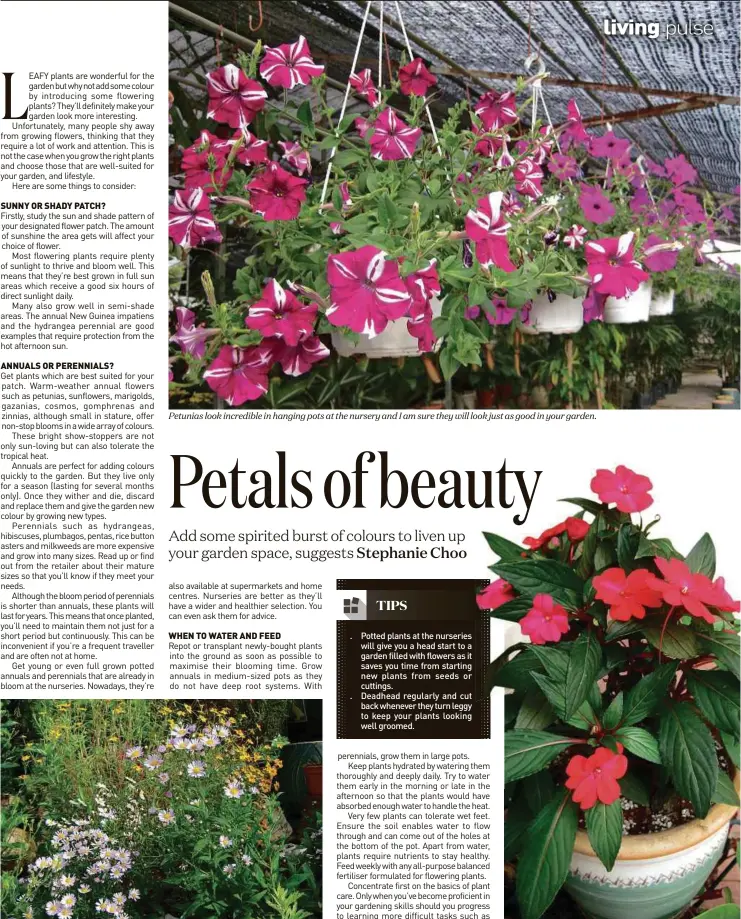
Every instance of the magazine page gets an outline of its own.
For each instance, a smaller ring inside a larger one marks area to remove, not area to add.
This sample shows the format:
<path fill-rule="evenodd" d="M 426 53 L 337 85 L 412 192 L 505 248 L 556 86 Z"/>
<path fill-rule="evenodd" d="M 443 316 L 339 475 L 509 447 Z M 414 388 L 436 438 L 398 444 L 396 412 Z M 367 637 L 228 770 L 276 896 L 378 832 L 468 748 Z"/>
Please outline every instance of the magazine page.
<path fill-rule="evenodd" d="M 524 3 L 277 0 L 28 3 L 0 1 L 0 396 L 2 400 L 0 636 L 1 915 L 10 919 L 343 919 L 657 919 L 738 916 L 739 696 L 738 452 L 739 438 L 739 8 L 735 2 Z"/>

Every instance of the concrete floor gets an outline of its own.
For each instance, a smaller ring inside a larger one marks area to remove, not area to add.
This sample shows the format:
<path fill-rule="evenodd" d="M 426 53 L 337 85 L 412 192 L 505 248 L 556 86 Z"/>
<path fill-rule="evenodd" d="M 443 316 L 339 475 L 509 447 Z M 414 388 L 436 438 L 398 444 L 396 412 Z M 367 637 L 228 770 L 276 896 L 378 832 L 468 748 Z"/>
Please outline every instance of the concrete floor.
<path fill-rule="evenodd" d="M 684 372 L 683 377 L 683 384 L 677 393 L 669 395 L 651 408 L 654 410 L 684 410 L 705 409 L 712 410 L 712 402 L 722 386 L 722 381 L 715 371 L 700 371 L 698 372 Z"/>

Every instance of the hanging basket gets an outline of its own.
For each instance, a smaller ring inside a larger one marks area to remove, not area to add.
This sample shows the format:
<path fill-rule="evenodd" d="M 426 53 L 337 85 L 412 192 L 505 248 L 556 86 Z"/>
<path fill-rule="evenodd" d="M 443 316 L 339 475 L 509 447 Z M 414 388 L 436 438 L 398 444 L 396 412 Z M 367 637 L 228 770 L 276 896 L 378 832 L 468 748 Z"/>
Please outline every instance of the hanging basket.
<path fill-rule="evenodd" d="M 651 281 L 643 281 L 635 292 L 624 298 L 608 297 L 605 303 L 604 314 L 604 322 L 612 324 L 623 324 L 649 321 L 652 286 Z"/>
<path fill-rule="evenodd" d="M 583 327 L 583 306 L 581 297 L 571 297 L 559 293 L 551 303 L 546 294 L 540 294 L 533 299 L 530 311 L 530 326 L 529 330 L 536 333 L 571 334 L 578 332 Z"/>
<path fill-rule="evenodd" d="M 365 335 L 360 335 L 357 344 L 338 332 L 332 334 L 332 345 L 340 356 L 347 357 L 358 355 L 364 355 L 372 359 L 420 356 L 419 341 L 408 332 L 407 325 L 408 319 L 406 317 L 389 322 L 383 332 L 372 338 Z M 430 302 L 434 318 L 440 316 L 442 309 L 442 302 L 438 297 L 433 297 Z"/>
<path fill-rule="evenodd" d="M 654 291 L 651 298 L 649 314 L 651 317 L 666 316 L 671 315 L 674 310 L 674 303 L 675 291 L 670 291 L 666 292 Z"/>

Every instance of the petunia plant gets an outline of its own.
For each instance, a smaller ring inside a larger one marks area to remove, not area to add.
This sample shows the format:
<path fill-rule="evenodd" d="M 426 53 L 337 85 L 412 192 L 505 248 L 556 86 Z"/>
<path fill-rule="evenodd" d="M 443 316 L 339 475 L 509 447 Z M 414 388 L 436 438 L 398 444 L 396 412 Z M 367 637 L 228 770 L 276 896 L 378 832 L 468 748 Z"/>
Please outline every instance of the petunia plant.
<path fill-rule="evenodd" d="M 684 557 L 669 539 L 653 534 L 658 520 L 645 515 L 653 503 L 651 480 L 621 465 L 614 471 L 600 469 L 590 483 L 596 499 L 565 499 L 577 508 L 575 514 L 520 546 L 494 534 L 484 534 L 499 559 L 490 569 L 499 577 L 478 596 L 479 606 L 498 619 L 518 624 L 524 640 L 508 648 L 490 667 L 490 684 L 506 688 L 504 755 L 506 791 L 505 859 L 517 861 L 517 887 L 522 919 L 536 919 L 543 914 L 566 879 L 578 828 L 585 829 L 594 852 L 609 871 L 617 859 L 623 836 L 633 828 L 628 815 L 638 806 L 648 814 L 673 813 L 679 821 L 705 817 L 714 803 L 738 804 L 733 778 L 739 763 L 739 603 L 728 594 L 723 577 L 716 577 L 714 545 L 706 533 Z"/>

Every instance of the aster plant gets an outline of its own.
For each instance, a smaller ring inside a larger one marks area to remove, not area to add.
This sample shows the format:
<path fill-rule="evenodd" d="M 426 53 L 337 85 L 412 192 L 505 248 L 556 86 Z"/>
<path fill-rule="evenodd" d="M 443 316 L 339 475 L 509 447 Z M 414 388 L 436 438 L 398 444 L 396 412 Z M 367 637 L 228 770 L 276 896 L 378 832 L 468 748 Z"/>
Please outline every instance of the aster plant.
<path fill-rule="evenodd" d="M 645 513 L 653 504 L 651 480 L 621 465 L 614 471 L 599 469 L 590 484 L 597 499 L 566 499 L 578 512 L 520 546 L 493 534 L 484 534 L 499 559 L 491 568 L 499 577 L 478 596 L 479 606 L 498 619 L 518 624 L 525 641 L 513 645 L 490 666 L 490 685 L 506 687 L 504 753 L 506 792 L 505 859 L 517 859 L 518 898 L 523 919 L 538 919 L 566 880 L 578 826 L 585 828 L 593 851 L 609 871 L 617 858 L 630 809 L 641 806 L 654 813 L 678 804 L 686 816 L 704 818 L 713 803 L 738 804 L 732 777 L 739 766 L 739 606 L 715 572 L 715 548 L 707 533 L 684 557 L 667 538 L 654 536 L 655 523 Z"/>

